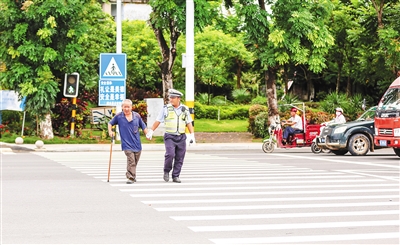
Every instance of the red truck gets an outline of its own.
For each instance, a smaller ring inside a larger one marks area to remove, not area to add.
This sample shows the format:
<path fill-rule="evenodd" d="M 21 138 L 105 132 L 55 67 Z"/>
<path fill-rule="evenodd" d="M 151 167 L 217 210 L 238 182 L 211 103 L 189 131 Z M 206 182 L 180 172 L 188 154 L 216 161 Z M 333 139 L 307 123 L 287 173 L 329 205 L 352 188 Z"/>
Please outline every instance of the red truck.
<path fill-rule="evenodd" d="M 376 110 L 375 119 L 375 130 L 374 141 L 375 145 L 385 147 L 392 147 L 396 155 L 400 157 L 400 77 L 398 77 L 389 87 L 381 99 Z"/>

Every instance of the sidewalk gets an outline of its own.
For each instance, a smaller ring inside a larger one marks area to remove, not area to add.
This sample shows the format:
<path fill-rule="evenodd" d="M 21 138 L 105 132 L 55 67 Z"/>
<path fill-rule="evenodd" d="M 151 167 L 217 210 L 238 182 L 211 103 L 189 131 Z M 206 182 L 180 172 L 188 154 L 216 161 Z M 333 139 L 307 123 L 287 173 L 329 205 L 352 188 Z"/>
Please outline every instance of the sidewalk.
<path fill-rule="evenodd" d="M 13 144 L 0 142 L 0 152 L 24 152 L 28 151 L 49 152 L 79 152 L 102 151 L 110 151 L 111 144 L 45 144 L 41 149 L 37 148 L 35 144 Z M 250 150 L 256 149 L 262 151 L 262 142 L 258 143 L 199 143 L 187 147 L 187 151 L 203 151 L 205 150 L 210 151 L 233 150 Z M 165 151 L 164 144 L 142 144 L 143 151 Z M 121 151 L 121 144 L 115 144 L 112 148 L 113 151 Z"/>

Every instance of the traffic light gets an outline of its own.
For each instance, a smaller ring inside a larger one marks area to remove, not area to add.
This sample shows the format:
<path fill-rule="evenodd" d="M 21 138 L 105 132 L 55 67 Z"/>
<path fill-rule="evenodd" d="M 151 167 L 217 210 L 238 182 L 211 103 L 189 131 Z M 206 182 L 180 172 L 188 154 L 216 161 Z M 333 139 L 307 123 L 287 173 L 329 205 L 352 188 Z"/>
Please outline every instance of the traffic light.
<path fill-rule="evenodd" d="M 79 74 L 75 72 L 71 74 L 65 74 L 64 87 L 64 96 L 67 97 L 77 97 L 78 93 L 79 83 Z"/>

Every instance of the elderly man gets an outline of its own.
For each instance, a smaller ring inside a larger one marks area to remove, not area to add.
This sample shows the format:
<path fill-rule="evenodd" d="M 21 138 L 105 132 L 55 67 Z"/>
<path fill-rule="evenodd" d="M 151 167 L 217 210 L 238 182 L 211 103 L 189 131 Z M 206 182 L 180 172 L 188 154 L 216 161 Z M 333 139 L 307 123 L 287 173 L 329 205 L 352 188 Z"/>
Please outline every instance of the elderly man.
<path fill-rule="evenodd" d="M 122 111 L 116 115 L 109 121 L 108 126 L 108 130 L 110 137 L 114 137 L 114 133 L 112 129 L 113 125 L 119 125 L 119 128 L 121 140 L 121 147 L 125 154 L 127 158 L 127 165 L 126 178 L 131 181 L 126 183 L 132 183 L 136 182 L 136 171 L 137 165 L 141 156 L 142 146 L 140 138 L 140 133 L 139 129 L 143 130 L 144 134 L 148 133 L 148 130 L 140 115 L 136 112 L 132 111 L 132 101 L 126 98 L 122 103 Z"/>
<path fill-rule="evenodd" d="M 187 137 L 185 133 L 186 126 L 190 133 L 188 141 L 195 143 L 193 123 L 188 107 L 180 103 L 183 94 L 177 90 L 173 89 L 169 89 L 169 104 L 165 105 L 162 109 L 153 125 L 150 129 L 146 136 L 148 139 L 152 139 L 153 132 L 161 123 L 165 123 L 166 131 L 164 135 L 164 141 L 166 152 L 164 162 L 164 181 L 169 182 L 169 173 L 172 169 L 172 178 L 174 183 L 182 183 L 179 177 L 181 171 L 186 151 L 186 143 Z"/>

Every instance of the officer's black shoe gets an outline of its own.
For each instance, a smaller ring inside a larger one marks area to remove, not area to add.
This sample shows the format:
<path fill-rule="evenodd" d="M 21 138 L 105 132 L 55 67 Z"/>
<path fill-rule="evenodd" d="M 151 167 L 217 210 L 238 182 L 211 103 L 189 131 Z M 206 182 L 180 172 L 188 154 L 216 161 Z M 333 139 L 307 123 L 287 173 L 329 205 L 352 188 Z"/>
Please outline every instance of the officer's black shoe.
<path fill-rule="evenodd" d="M 173 180 L 173 182 L 180 183 L 181 183 L 181 179 L 180 181 L 179 177 L 174 177 Z"/>
<path fill-rule="evenodd" d="M 169 173 L 168 172 L 164 172 L 164 174 L 163 178 L 165 182 L 168 182 L 169 180 Z"/>

